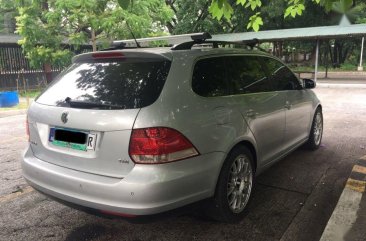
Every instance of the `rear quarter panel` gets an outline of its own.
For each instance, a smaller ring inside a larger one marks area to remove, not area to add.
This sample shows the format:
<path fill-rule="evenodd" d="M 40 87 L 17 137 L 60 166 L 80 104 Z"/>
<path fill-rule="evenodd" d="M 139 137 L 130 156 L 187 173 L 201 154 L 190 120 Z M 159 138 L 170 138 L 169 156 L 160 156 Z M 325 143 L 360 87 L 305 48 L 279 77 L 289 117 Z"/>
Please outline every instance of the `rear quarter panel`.
<path fill-rule="evenodd" d="M 235 144 L 243 140 L 249 141 L 255 145 L 254 139 L 240 112 L 235 109 L 235 103 L 232 97 L 203 97 L 199 96 L 193 92 L 191 86 L 192 72 L 196 56 L 190 52 L 190 54 L 180 53 L 176 53 L 174 57 L 169 75 L 159 99 L 153 104 L 147 107 L 141 109 L 135 121 L 134 128 L 141 128 L 157 126 L 161 126 L 170 127 L 178 130 L 188 138 L 198 150 L 201 154 L 205 154 L 215 152 L 221 152 L 228 153 Z M 222 165 L 224 159 L 219 162 Z"/>

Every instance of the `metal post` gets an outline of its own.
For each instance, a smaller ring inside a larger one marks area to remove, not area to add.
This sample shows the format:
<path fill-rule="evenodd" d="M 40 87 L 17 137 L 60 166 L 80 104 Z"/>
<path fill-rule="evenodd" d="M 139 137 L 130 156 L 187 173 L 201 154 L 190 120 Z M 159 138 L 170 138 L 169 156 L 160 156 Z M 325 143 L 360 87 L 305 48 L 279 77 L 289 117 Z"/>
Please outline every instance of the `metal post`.
<path fill-rule="evenodd" d="M 318 65 L 319 51 L 319 39 L 317 39 L 316 45 L 316 49 L 315 64 L 315 70 L 314 77 L 314 81 L 317 82 L 318 69 Z"/>
<path fill-rule="evenodd" d="M 360 63 L 358 69 L 358 71 L 363 71 L 363 67 L 362 63 L 363 55 L 364 41 L 364 37 L 362 37 L 361 48 L 360 59 Z"/>

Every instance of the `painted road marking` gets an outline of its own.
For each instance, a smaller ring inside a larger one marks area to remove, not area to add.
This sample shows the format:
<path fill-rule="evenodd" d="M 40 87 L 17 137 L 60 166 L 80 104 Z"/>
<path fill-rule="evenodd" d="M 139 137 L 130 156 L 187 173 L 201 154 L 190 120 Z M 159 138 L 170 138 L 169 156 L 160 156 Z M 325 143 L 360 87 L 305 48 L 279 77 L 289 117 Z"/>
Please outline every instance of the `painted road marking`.
<path fill-rule="evenodd" d="M 4 203 L 10 201 L 11 201 L 23 195 L 34 191 L 34 189 L 32 187 L 28 186 L 23 189 L 22 189 L 19 191 L 6 195 L 0 197 L 0 203 Z"/>
<path fill-rule="evenodd" d="M 354 172 L 366 174 L 366 167 L 358 165 L 355 165 L 352 170 L 352 172 Z"/>
<path fill-rule="evenodd" d="M 364 198 L 366 186 L 366 156 L 360 158 L 354 166 L 350 175 L 347 181 L 346 185 L 330 218 L 320 240 L 321 241 L 344 241 L 343 237 L 351 230 L 353 226 L 359 218 L 359 212 L 360 208 L 363 208 L 360 201 Z"/>
<path fill-rule="evenodd" d="M 362 181 L 356 180 L 350 178 L 347 180 L 346 187 L 347 188 L 348 188 L 357 192 L 363 193 L 364 191 L 365 193 L 366 185 L 366 181 Z"/>
<path fill-rule="evenodd" d="M 365 159 L 366 161 L 366 155 L 358 160 L 356 166 L 355 164 L 350 175 L 348 179 L 346 184 L 346 188 L 348 188 L 357 192 L 364 193 L 366 188 L 366 165 Z"/>

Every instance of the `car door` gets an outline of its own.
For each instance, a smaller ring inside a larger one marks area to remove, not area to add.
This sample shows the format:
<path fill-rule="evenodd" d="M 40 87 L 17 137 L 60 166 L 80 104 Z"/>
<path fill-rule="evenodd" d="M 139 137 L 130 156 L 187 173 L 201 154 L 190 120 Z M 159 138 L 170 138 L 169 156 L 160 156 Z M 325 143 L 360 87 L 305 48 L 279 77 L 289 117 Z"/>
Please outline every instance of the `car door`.
<path fill-rule="evenodd" d="M 262 162 L 261 165 L 265 164 L 278 157 L 283 149 L 283 145 L 285 128 L 285 103 L 286 93 L 275 90 L 277 85 L 265 74 L 261 57 L 255 56 L 231 56 L 226 58 L 227 79 L 231 81 L 233 98 L 235 100 L 237 109 L 240 111 L 253 134 L 257 143 L 258 160 Z"/>
<path fill-rule="evenodd" d="M 295 146 L 300 142 L 304 140 L 308 137 L 311 120 L 312 103 L 309 97 L 307 90 L 303 89 L 297 77 L 293 74 L 291 70 L 279 61 L 269 57 L 266 61 L 266 66 L 268 69 L 269 73 L 276 81 L 279 85 L 277 88 L 281 91 L 286 93 L 286 100 L 285 104 L 286 110 L 286 124 L 285 139 L 284 143 L 286 149 Z"/>

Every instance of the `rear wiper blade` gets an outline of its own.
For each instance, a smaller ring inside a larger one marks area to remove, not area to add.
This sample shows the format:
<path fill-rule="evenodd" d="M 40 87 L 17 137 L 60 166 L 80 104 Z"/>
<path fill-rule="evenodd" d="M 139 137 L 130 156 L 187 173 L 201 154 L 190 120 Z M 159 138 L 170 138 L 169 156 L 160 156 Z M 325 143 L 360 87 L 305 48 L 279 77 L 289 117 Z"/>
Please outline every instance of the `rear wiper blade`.
<path fill-rule="evenodd" d="M 125 106 L 120 105 L 116 105 L 103 103 L 92 102 L 86 101 L 79 101 L 68 99 L 66 100 L 65 98 L 65 102 L 69 104 L 70 107 L 79 108 L 94 108 L 113 109 L 125 109 Z"/>

